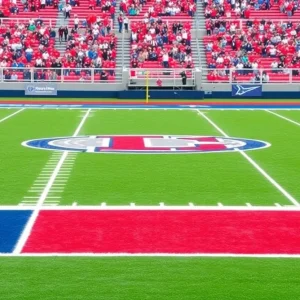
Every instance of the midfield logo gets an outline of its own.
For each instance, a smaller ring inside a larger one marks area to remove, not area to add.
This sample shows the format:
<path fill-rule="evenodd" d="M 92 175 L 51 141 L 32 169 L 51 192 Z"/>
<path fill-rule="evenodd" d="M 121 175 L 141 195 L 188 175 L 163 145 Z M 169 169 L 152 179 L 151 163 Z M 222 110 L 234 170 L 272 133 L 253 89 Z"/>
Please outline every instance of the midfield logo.
<path fill-rule="evenodd" d="M 227 152 L 253 150 L 270 146 L 270 144 L 262 141 L 246 139 L 209 136 L 181 135 L 101 135 L 97 136 L 62 137 L 54 138 L 47 138 L 27 141 L 22 143 L 23 146 L 49 150 L 85 152 L 94 153 L 107 153 L 140 154 L 167 154 L 221 152 Z"/>

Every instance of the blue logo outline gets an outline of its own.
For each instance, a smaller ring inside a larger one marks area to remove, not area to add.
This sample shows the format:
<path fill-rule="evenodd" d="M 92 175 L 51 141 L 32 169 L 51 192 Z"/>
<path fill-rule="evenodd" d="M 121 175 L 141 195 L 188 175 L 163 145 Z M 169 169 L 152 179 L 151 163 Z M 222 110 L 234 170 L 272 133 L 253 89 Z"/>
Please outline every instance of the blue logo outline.
<path fill-rule="evenodd" d="M 90 153 L 113 154 L 195 154 L 214 153 L 231 152 L 248 151 L 267 148 L 271 146 L 271 144 L 267 142 L 259 140 L 231 137 L 218 136 L 190 135 L 167 135 L 169 136 L 173 136 L 185 138 L 209 138 L 207 137 L 219 138 L 227 140 L 232 140 L 241 141 L 246 143 L 245 145 L 238 148 L 232 148 L 224 150 L 211 150 L 201 151 L 196 149 L 194 150 L 184 150 L 176 149 L 176 151 L 172 150 L 161 150 L 155 151 L 151 150 L 147 151 L 141 150 L 116 150 L 104 151 L 106 150 L 88 152 L 87 149 L 80 149 L 68 148 L 50 145 L 48 144 L 56 140 L 63 139 L 75 139 L 80 138 L 89 137 L 89 135 L 85 135 L 83 136 L 77 136 L 75 137 L 71 136 L 59 137 L 47 138 L 35 139 L 29 140 L 22 142 L 22 146 L 35 149 L 39 149 L 43 150 L 64 152 L 64 151 L 80 153 Z M 150 135 L 120 135 L 115 134 L 111 135 L 99 135 L 98 137 L 130 136 L 149 137 L 153 137 L 155 136 L 159 137 L 164 136 L 156 134 Z"/>

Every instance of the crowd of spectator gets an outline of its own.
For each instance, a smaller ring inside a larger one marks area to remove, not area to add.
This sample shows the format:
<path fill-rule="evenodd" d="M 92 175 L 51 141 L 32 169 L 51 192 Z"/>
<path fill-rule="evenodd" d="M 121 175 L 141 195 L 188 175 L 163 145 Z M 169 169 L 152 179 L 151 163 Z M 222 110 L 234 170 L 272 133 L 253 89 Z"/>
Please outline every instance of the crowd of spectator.
<path fill-rule="evenodd" d="M 205 39 L 208 67 L 218 71 L 209 73 L 210 78 L 215 75 L 228 76 L 231 69 L 234 75 L 254 75 L 253 81 L 261 80 L 257 78 L 260 68 L 266 68 L 271 69 L 271 73 L 280 73 L 289 74 L 289 68 L 300 69 L 300 22 L 284 21 L 275 22 L 271 20 L 256 20 L 252 21 L 248 20 L 245 25 L 240 28 L 239 23 L 234 21 L 228 21 L 216 20 L 210 23 L 211 25 L 207 32 L 213 36 L 211 36 Z M 269 75 L 265 74 L 262 80 L 267 81 Z M 294 70 L 292 75 L 299 75 L 298 71 Z"/>
<path fill-rule="evenodd" d="M 191 52 L 191 36 L 189 27 L 180 22 L 171 22 L 167 23 L 160 18 L 147 22 L 138 22 L 132 26 L 131 41 L 132 41 L 131 50 L 131 65 L 133 68 L 142 67 L 145 62 L 158 62 L 163 68 L 173 68 L 179 66 L 189 68 L 193 68 L 193 62 Z"/>
<path fill-rule="evenodd" d="M 48 26 L 44 25 L 43 21 L 39 18 L 35 20 L 31 19 L 26 22 L 20 22 L 16 23 L 12 21 L 8 23 L 0 25 L 0 58 L 1 62 L 0 63 L 2 67 L 9 67 L 14 64 L 21 67 L 27 64 L 38 67 L 41 66 L 49 65 L 52 58 L 58 58 L 60 54 L 54 49 L 53 44 L 54 46 L 55 31 Z"/>
<path fill-rule="evenodd" d="M 94 19 L 87 19 L 84 29 L 79 30 L 79 20 L 77 16 L 75 16 L 74 25 L 70 30 L 65 26 L 59 27 L 59 39 L 66 42 L 66 50 L 60 62 L 60 67 L 64 67 L 64 76 L 70 76 L 80 81 L 90 81 L 92 73 L 91 69 L 94 69 L 94 74 L 99 77 L 100 80 L 106 80 L 115 75 L 116 59 L 116 45 L 117 39 L 114 33 L 111 33 L 111 27 L 110 22 L 107 22 L 99 17 Z M 103 69 L 109 69 L 108 71 L 104 71 Z"/>
<path fill-rule="evenodd" d="M 186 15 L 193 16 L 196 10 L 196 3 L 192 0 L 155 0 L 150 3 L 147 11 L 146 12 L 147 17 L 169 16 L 182 15 Z M 126 13 L 130 16 L 134 16 L 139 15 L 142 11 L 143 7 L 146 3 L 146 0 L 121 0 L 120 6 L 120 10 L 122 13 Z"/>
<path fill-rule="evenodd" d="M 299 7 L 299 0 L 204 0 L 205 13 L 205 17 L 209 19 L 212 18 L 212 19 L 225 17 L 228 18 L 235 17 L 249 19 L 251 16 L 251 11 L 256 10 L 270 10 L 274 4 L 278 5 L 280 11 L 288 16 L 292 16 L 296 12 Z"/>

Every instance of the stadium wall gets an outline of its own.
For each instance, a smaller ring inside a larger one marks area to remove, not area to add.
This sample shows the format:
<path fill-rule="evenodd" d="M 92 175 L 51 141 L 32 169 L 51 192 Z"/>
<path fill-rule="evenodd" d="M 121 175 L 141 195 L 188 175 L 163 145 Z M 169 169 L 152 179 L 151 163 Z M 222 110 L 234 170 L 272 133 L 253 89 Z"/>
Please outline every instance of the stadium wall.
<path fill-rule="evenodd" d="M 123 84 L 91 84 L 85 83 L 81 84 L 63 83 L 59 83 L 55 85 L 57 91 L 57 95 L 25 95 L 26 83 L 2 83 L 0 86 L 0 97 L 5 98 L 13 97 L 36 98 L 45 97 L 54 98 L 58 97 L 65 98 L 106 98 L 129 99 L 141 99 L 145 98 L 146 93 L 144 89 L 134 90 L 126 90 Z M 247 98 L 251 98 L 240 96 L 232 97 L 232 86 L 229 84 L 222 84 L 220 83 L 212 84 L 205 83 L 198 85 L 198 90 L 189 90 L 175 89 L 167 90 L 159 89 L 149 90 L 149 99 L 197 99 L 230 98 L 236 99 Z M 300 85 L 296 84 L 264 84 L 262 87 L 262 95 L 255 98 L 272 99 L 300 99 Z M 35 85 L 39 85 L 39 83 L 35 83 Z"/>

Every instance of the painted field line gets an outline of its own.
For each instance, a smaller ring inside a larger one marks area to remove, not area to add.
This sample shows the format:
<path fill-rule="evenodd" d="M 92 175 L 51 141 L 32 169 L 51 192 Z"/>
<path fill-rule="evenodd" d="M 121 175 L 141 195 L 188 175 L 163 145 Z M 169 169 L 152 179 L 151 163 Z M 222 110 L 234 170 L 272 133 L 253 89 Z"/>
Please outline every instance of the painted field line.
<path fill-rule="evenodd" d="M 0 123 L 1 123 L 10 118 L 23 111 L 24 110 L 26 109 L 24 108 L 23 108 L 19 110 L 1 119 L 0 118 Z"/>
<path fill-rule="evenodd" d="M 37 202 L 30 200 L 23 200 L 22 203 L 32 203 L 30 204 L 35 203 Z"/>
<path fill-rule="evenodd" d="M 39 199 L 38 198 L 37 204 L 26 225 L 17 243 L 13 252 L 14 253 L 21 253 L 24 246 L 31 233 L 33 226 L 39 214 L 39 212 L 51 189 L 60 170 L 64 162 L 68 155 L 68 151 L 64 151 L 53 172 Z M 75 131 L 73 135 L 74 137 L 78 135 L 83 126 L 91 111 L 91 109 L 88 109 L 85 114 Z"/>
<path fill-rule="evenodd" d="M 268 181 L 286 198 L 293 204 L 300 207 L 300 203 L 289 193 L 277 182 L 264 170 L 249 156 L 245 152 L 240 150 L 237 147 L 235 150 L 241 154 L 261 175 Z M 198 114 L 204 118 L 206 120 L 220 133 L 225 137 L 230 137 L 219 127 L 209 118 L 199 110 L 197 109 Z"/>
<path fill-rule="evenodd" d="M 300 126 L 300 123 L 295 121 L 291 119 L 281 115 L 270 110 L 265 110 L 265 111 L 278 117 L 285 120 L 298 126 Z"/>
<path fill-rule="evenodd" d="M 298 259 L 300 258 L 300 254 L 242 254 L 220 253 L 194 253 L 190 254 L 182 253 L 125 253 L 26 253 L 22 254 L 14 253 L 0 253 L 0 257 L 217 257 L 240 258 L 271 258 L 269 259 L 276 258 L 283 258 Z"/>
<path fill-rule="evenodd" d="M 287 211 L 300 212 L 300 207 L 292 205 L 290 206 L 227 206 L 179 206 L 144 206 L 140 205 L 136 206 L 124 205 L 108 205 L 104 202 L 97 206 L 91 205 L 77 205 L 75 208 L 71 205 L 61 205 L 55 208 L 55 210 L 63 210 L 61 211 L 70 210 L 85 210 L 96 211 L 100 210 L 110 211 L 119 210 L 130 211 L 134 210 L 141 211 L 145 210 L 152 211 L 215 211 Z M 20 210 L 20 207 L 16 205 L 1 205 L 0 210 Z M 34 206 L 26 209 L 35 210 L 37 205 L 32 205 Z M 46 208 L 40 207 L 40 210 L 47 210 Z"/>

